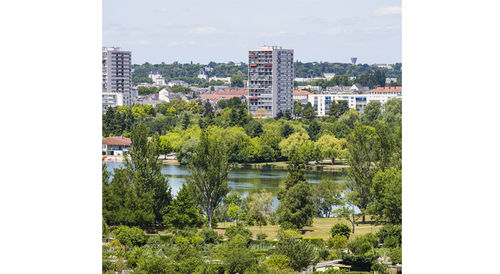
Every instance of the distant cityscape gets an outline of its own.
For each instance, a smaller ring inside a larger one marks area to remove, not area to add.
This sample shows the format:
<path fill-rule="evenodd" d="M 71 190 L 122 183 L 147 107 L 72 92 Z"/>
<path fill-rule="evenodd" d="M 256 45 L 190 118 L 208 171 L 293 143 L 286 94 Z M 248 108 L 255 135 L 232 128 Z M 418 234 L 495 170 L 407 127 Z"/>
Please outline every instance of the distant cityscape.
<path fill-rule="evenodd" d="M 286 112 L 293 114 L 293 108 L 295 101 L 304 106 L 310 103 L 318 117 L 327 115 L 332 104 L 340 100 L 346 100 L 349 107 L 363 113 L 365 106 L 372 101 L 378 101 L 383 105 L 392 98 L 402 99 L 402 87 L 398 83 L 402 80 L 395 77 L 385 77 L 385 84 L 372 87 L 364 86 L 357 82 L 357 76 L 348 76 L 347 83 L 353 83 L 349 85 L 322 86 L 314 84 L 323 81 L 331 81 L 336 77 L 336 73 L 323 73 L 322 77 L 295 77 L 294 58 L 294 49 L 284 49 L 280 46 L 265 46 L 248 50 L 248 75 L 242 75 L 241 84 L 235 85 L 231 81 L 232 77 L 226 77 L 208 76 L 215 69 L 208 65 L 198 72 L 197 78 L 207 83 L 206 87 L 180 80 L 173 80 L 167 81 L 160 70 L 151 70 L 148 74 L 148 82 L 144 82 L 133 84 L 132 78 L 134 70 L 132 63 L 132 52 L 123 50 L 119 47 L 102 47 L 102 108 L 103 114 L 110 107 L 141 104 L 156 105 L 163 102 L 169 102 L 175 99 L 186 101 L 197 100 L 207 101 L 214 105 L 220 100 L 238 97 L 247 104 L 248 110 L 255 118 L 276 117 L 282 115 Z M 137 91 L 141 88 L 156 88 L 158 92 L 142 95 Z M 393 65 L 389 64 L 375 64 L 371 66 L 383 69 L 392 69 Z M 351 64 L 356 65 L 358 57 L 350 57 Z M 242 63 L 232 64 L 236 66 L 247 66 Z"/>

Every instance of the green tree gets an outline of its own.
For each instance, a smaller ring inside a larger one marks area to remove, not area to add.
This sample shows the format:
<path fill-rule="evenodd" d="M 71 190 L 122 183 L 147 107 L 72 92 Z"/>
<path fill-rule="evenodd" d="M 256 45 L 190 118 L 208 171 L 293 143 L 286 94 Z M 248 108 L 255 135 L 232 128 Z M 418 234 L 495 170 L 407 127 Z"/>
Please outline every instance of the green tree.
<path fill-rule="evenodd" d="M 306 119 L 307 120 L 312 120 L 316 115 L 316 113 L 311 103 L 309 101 L 302 111 L 302 118 Z"/>
<path fill-rule="evenodd" d="M 168 183 L 167 177 L 161 173 L 162 164 L 159 159 L 160 141 L 158 134 L 154 134 L 150 141 L 148 138 L 149 128 L 142 124 L 137 125 L 139 126 L 134 127 L 131 134 L 132 146 L 129 152 L 131 160 L 125 157 L 125 166 L 133 176 L 133 183 L 139 199 L 146 203 L 150 203 L 155 217 L 155 221 L 161 223 L 164 212 L 171 200 L 171 190 Z"/>
<path fill-rule="evenodd" d="M 318 135 L 320 132 L 321 128 L 321 124 L 318 119 L 314 119 L 309 125 L 309 126 L 307 129 L 307 131 L 311 139 L 311 140 L 315 141 L 319 137 Z"/>
<path fill-rule="evenodd" d="M 249 204 L 248 202 L 249 212 L 249 217 L 255 221 L 260 228 L 262 234 L 262 226 L 267 224 L 266 220 L 271 213 L 272 198 L 272 194 L 268 192 L 263 191 L 259 191 L 259 192 L 251 194 L 249 198 Z"/>
<path fill-rule="evenodd" d="M 224 268 L 228 273 L 244 273 L 249 268 L 258 263 L 257 258 L 254 252 L 247 248 L 248 239 L 241 235 L 237 235 L 227 242 L 219 245 L 215 253 L 217 258 L 218 258 L 223 262 Z"/>
<path fill-rule="evenodd" d="M 350 230 L 349 226 L 343 223 L 338 223 L 333 226 L 332 227 L 330 231 L 331 235 L 332 238 L 336 236 L 337 235 L 345 236 L 348 240 L 349 239 L 351 230 Z"/>
<path fill-rule="evenodd" d="M 279 240 L 276 246 L 276 254 L 286 256 L 289 260 L 289 265 L 296 271 L 300 271 L 304 268 L 308 266 L 313 260 L 315 256 L 314 247 L 310 244 L 301 240 L 301 239 L 296 236 L 291 235 L 287 233 L 281 233 Z"/>
<path fill-rule="evenodd" d="M 312 195 L 313 200 L 316 214 L 316 216 L 330 218 L 334 207 L 343 205 L 342 192 L 346 186 L 343 184 L 341 184 L 334 181 L 327 180 L 323 180 L 319 182 L 321 183 L 311 185 Z"/>
<path fill-rule="evenodd" d="M 356 123 L 360 120 L 358 112 L 354 109 L 349 109 L 349 110 L 339 117 L 338 121 L 340 124 L 344 124 L 349 127 L 349 128 L 354 129 Z"/>
<path fill-rule="evenodd" d="M 188 166 L 191 173 L 191 177 L 189 181 L 196 193 L 196 196 L 204 211 L 208 219 L 208 223 L 210 230 L 212 227 L 212 219 L 215 210 L 229 192 L 229 187 L 227 183 L 227 178 L 229 170 L 227 158 L 225 151 L 224 144 L 213 137 L 209 136 L 207 132 L 203 132 L 200 142 Z"/>
<path fill-rule="evenodd" d="M 362 120 L 366 121 L 370 123 L 378 119 L 381 113 L 382 106 L 380 102 L 378 101 L 371 101 L 365 106 L 364 111 L 362 116 Z"/>
<path fill-rule="evenodd" d="M 372 192 L 374 197 L 373 212 L 378 218 L 378 220 L 384 222 L 392 224 L 402 224 L 402 172 L 393 167 L 376 173 L 373 179 Z"/>
<path fill-rule="evenodd" d="M 377 156 L 376 146 L 375 129 L 371 127 L 361 125 L 357 125 L 351 134 L 347 137 L 348 145 L 348 159 L 347 159 L 349 166 L 348 173 L 349 179 L 347 185 L 353 196 L 355 204 L 361 211 L 363 214 L 363 224 L 365 221 L 365 217 L 366 211 L 373 200 L 373 196 L 371 191 L 373 178 L 377 170 L 374 164 Z"/>
<path fill-rule="evenodd" d="M 348 104 L 347 100 L 341 100 L 337 101 L 333 101 L 331 105 L 330 106 L 329 112 L 329 116 L 333 116 L 337 118 L 337 119 L 341 117 L 343 114 L 349 110 Z"/>
<path fill-rule="evenodd" d="M 241 208 L 233 203 L 231 203 L 228 208 L 228 213 L 227 211 L 228 216 L 232 218 L 234 220 L 238 221 L 239 213 L 240 215 Z"/>
<path fill-rule="evenodd" d="M 301 117 L 302 115 L 303 108 L 301 104 L 299 102 L 295 101 L 294 100 L 293 111 L 296 116 Z"/>
<path fill-rule="evenodd" d="M 231 86 L 232 87 L 244 87 L 244 83 L 242 78 L 239 76 L 235 75 L 230 78 Z"/>
<path fill-rule="evenodd" d="M 347 151 L 346 146 L 347 148 L 347 143 L 345 139 L 338 139 L 333 136 L 327 134 L 323 134 L 315 143 L 317 151 L 320 153 L 322 159 L 331 159 L 332 165 L 335 163 L 335 158 L 342 158 L 346 156 Z"/>
<path fill-rule="evenodd" d="M 301 229 L 303 226 L 312 224 L 314 213 L 314 206 L 310 187 L 306 182 L 302 181 L 289 188 L 284 194 L 277 210 L 280 226 L 283 228 L 292 228 Z"/>
<path fill-rule="evenodd" d="M 128 246 L 129 247 L 136 246 L 140 246 L 144 244 L 145 240 L 144 231 L 139 228 L 135 227 L 121 226 L 112 231 L 115 237 L 119 242 Z"/>
<path fill-rule="evenodd" d="M 178 193 L 177 196 L 168 207 L 166 215 L 164 217 L 164 226 L 171 228 L 175 228 L 181 230 L 186 228 L 199 227 L 203 224 L 203 219 L 198 208 L 196 207 L 196 203 L 189 187 L 189 186 L 184 184 Z"/>

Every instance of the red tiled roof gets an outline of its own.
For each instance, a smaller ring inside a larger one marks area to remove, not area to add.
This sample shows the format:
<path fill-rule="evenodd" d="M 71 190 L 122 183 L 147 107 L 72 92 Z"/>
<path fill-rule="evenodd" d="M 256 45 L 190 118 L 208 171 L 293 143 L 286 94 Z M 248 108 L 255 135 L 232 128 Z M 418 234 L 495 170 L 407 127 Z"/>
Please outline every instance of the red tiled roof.
<path fill-rule="evenodd" d="M 226 91 L 222 91 L 214 92 L 214 94 L 219 95 L 248 95 L 248 90 L 224 90 Z"/>
<path fill-rule="evenodd" d="M 130 146 L 132 142 L 131 139 L 125 137 L 119 136 L 113 136 L 105 138 L 102 142 L 102 144 L 111 145 L 125 145 Z"/>
<path fill-rule="evenodd" d="M 374 93 L 391 92 L 402 92 L 402 87 L 400 86 L 398 87 L 378 87 L 374 89 L 369 91 L 370 93 Z"/>
<path fill-rule="evenodd" d="M 293 95 L 309 95 L 314 94 L 306 90 L 294 90 L 293 93 Z"/>

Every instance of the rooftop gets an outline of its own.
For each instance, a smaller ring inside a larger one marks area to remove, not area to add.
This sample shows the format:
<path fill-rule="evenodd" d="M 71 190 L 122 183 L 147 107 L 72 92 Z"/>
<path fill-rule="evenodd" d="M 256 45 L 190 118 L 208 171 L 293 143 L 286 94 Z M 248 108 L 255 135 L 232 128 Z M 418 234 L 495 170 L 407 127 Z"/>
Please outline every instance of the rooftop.
<path fill-rule="evenodd" d="M 293 93 L 293 95 L 311 95 L 314 94 L 306 90 L 294 90 Z"/>
<path fill-rule="evenodd" d="M 132 142 L 131 139 L 121 136 L 112 136 L 105 138 L 102 142 L 102 144 L 111 145 L 125 145 L 130 146 Z"/>
<path fill-rule="evenodd" d="M 400 86 L 398 87 L 378 87 L 374 89 L 369 91 L 370 93 L 374 93 L 391 92 L 402 92 L 402 87 Z"/>

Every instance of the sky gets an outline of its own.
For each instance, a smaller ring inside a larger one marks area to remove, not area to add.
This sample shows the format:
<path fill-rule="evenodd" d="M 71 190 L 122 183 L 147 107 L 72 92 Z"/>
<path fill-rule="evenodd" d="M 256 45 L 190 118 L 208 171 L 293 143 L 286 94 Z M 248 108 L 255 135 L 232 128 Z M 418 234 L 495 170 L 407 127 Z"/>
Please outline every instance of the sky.
<path fill-rule="evenodd" d="M 278 45 L 288 49 L 294 49 L 294 59 L 304 62 L 350 62 L 350 57 L 358 57 L 358 63 L 367 64 L 401 62 L 402 38 L 401 0 L 252 0 L 215 0 L 211 1 L 191 0 L 103 0 L 103 41 L 103 46 L 118 46 L 125 50 L 131 50 L 133 64 L 154 63 L 190 62 L 206 64 L 211 61 L 220 62 L 248 62 L 248 50 L 265 45 Z"/>

